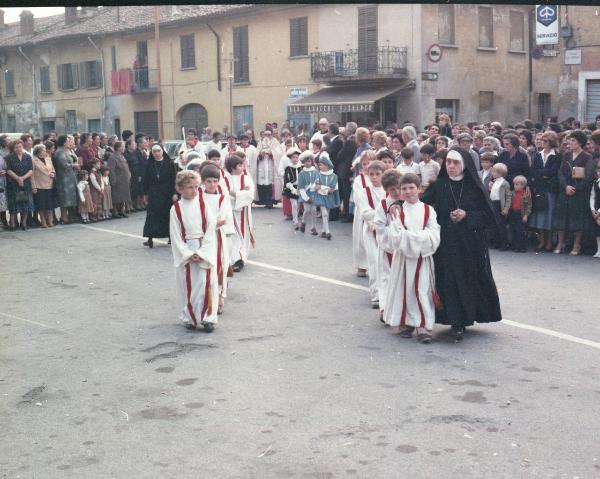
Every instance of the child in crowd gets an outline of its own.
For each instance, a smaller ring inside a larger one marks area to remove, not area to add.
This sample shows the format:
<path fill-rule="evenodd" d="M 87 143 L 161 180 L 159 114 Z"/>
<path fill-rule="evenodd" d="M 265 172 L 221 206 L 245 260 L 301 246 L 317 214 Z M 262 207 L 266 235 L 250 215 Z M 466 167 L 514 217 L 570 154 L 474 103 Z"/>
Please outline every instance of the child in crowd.
<path fill-rule="evenodd" d="M 396 167 L 401 174 L 404 175 L 408 173 L 412 173 L 420 177 L 421 175 L 421 170 L 418 163 L 414 163 L 414 153 L 412 149 L 407 147 L 401 150 L 401 157 L 402 161 Z"/>
<path fill-rule="evenodd" d="M 385 171 L 390 170 L 388 169 L 393 169 L 395 165 L 395 158 L 393 152 L 388 149 L 382 151 L 377 154 L 376 159 L 381 161 L 383 162 Z"/>
<path fill-rule="evenodd" d="M 527 185 L 527 180 L 523 175 L 518 175 L 513 180 L 513 184 L 514 188 L 512 196 L 511 206 L 508 217 L 508 223 L 512 241 L 512 247 L 515 252 L 526 252 L 527 246 L 526 225 L 529 217 L 532 211 L 532 203 L 531 196 L 525 195 L 525 189 Z"/>
<path fill-rule="evenodd" d="M 79 198 L 79 212 L 83 223 L 86 224 L 90 223 L 90 212 L 92 215 L 95 211 L 95 206 L 93 202 L 88 181 L 89 177 L 88 171 L 84 170 L 80 170 L 78 173 L 78 182 L 77 186 Z"/>
<path fill-rule="evenodd" d="M 230 246 L 231 238 L 235 231 L 234 227 L 231 203 L 227 197 L 218 191 L 219 183 L 221 176 L 221 172 L 217 166 L 209 162 L 205 162 L 202 166 L 201 173 L 202 188 L 204 192 L 206 207 L 211 210 L 216 220 L 217 261 L 216 265 L 218 289 L 218 305 L 217 314 L 222 314 L 227 290 L 227 279 L 230 263 Z"/>
<path fill-rule="evenodd" d="M 314 156 L 314 159 L 315 163 L 318 162 L 318 158 L 321 152 L 322 147 L 323 145 L 322 141 L 317 138 L 312 141 L 312 152 Z"/>
<path fill-rule="evenodd" d="M 384 172 L 385 166 L 380 160 L 374 160 L 369 165 L 366 170 L 371 182 L 371 186 L 367 186 L 359 192 L 356 201 L 356 206 L 360 213 L 363 219 L 363 240 L 365 248 L 367 260 L 367 266 L 369 273 L 369 286 L 371 305 L 373 309 L 380 309 L 379 301 L 378 280 L 377 274 L 378 270 L 377 266 L 379 253 L 374 220 L 376 208 L 385 197 L 385 191 L 381 183 L 381 179 Z"/>
<path fill-rule="evenodd" d="M 490 191 L 492 182 L 493 181 L 492 168 L 494 164 L 496 159 L 496 155 L 487 152 L 482 154 L 480 162 L 481 164 L 481 169 L 478 173 L 480 178 L 482 182 L 485 186 L 487 191 Z"/>
<path fill-rule="evenodd" d="M 298 173 L 298 182 L 299 202 L 303 204 L 304 211 L 300 230 L 304 234 L 308 222 L 311 229 L 311 235 L 317 235 L 316 226 L 316 208 L 315 204 L 316 188 L 315 190 L 318 173 L 314 165 L 314 155 L 310 150 L 306 150 L 299 156 L 299 160 L 303 166 L 302 170 Z"/>
<path fill-rule="evenodd" d="M 112 194 L 110 182 L 110 170 L 107 166 L 102 166 L 100 170 L 102 177 L 103 186 L 102 203 L 102 215 L 104 219 L 108 219 L 112 218 L 111 210 L 113 209 Z"/>
<path fill-rule="evenodd" d="M 199 187 L 199 181 L 196 172 L 183 170 L 176 174 L 176 190 L 182 197 L 172 205 L 170 212 L 170 226 L 172 251 L 176 273 L 176 304 L 179 318 L 187 329 L 195 329 L 199 322 L 206 332 L 212 332 L 217 321 L 218 295 L 213 293 L 217 286 L 216 266 L 217 262 L 216 221 L 213 211 L 207 207 L 204 193 Z"/>
<path fill-rule="evenodd" d="M 251 206 L 254 196 L 254 184 L 251 176 L 244 171 L 244 161 L 238 155 L 229 155 L 225 161 L 226 177 L 233 213 L 234 223 L 236 234 L 232 236 L 231 247 L 231 254 L 230 259 L 234 273 L 242 270 L 249 254 L 250 245 L 254 246 L 253 228 Z"/>
<path fill-rule="evenodd" d="M 206 160 L 218 166 L 221 172 L 221 177 L 218 189 L 219 193 L 227 195 L 229 194 L 229 180 L 225 171 L 225 170 L 221 164 L 221 156 L 219 151 L 214 149 L 210 150 L 206 156 Z"/>
<path fill-rule="evenodd" d="M 378 250 L 377 273 L 377 287 L 379 295 L 380 321 L 385 323 L 383 318 L 385 309 L 385 303 L 389 284 L 392 260 L 394 250 L 384 247 L 383 238 L 387 227 L 389 226 L 391 219 L 389 212 L 390 208 L 393 204 L 402 204 L 400 184 L 402 176 L 400 172 L 395 169 L 391 169 L 384 172 L 381 178 L 381 183 L 386 195 L 376 207 L 375 214 L 373 221 L 377 238 Z"/>
<path fill-rule="evenodd" d="M 416 329 L 419 341 L 426 344 L 431 343 L 433 326 L 435 322 L 434 287 L 434 263 L 432 257 L 440 244 L 440 230 L 434 209 L 419 200 L 421 185 L 419 176 L 407 172 L 400 181 L 401 195 L 404 201 L 403 205 L 391 205 L 390 212 L 392 219 L 383 236 L 382 241 L 384 247 L 394 250 L 388 291 L 385 304 L 384 321 L 391 326 L 400 326 L 400 337 L 411 338 Z"/>
<path fill-rule="evenodd" d="M 496 163 L 492 168 L 493 181 L 490 191 L 490 196 L 496 217 L 498 226 L 492 246 L 506 252 L 509 248 L 507 230 L 507 218 L 510 210 L 512 199 L 512 193 L 509 182 L 504 178 L 507 174 L 507 166 L 503 163 Z"/>
<path fill-rule="evenodd" d="M 95 206 L 95 211 L 91 215 L 93 221 L 104 219 L 103 214 L 102 201 L 104 184 L 100 170 L 102 166 L 102 160 L 96 159 L 93 164 L 89 174 L 90 190 L 92 201 Z"/>
<path fill-rule="evenodd" d="M 435 148 L 430 143 L 426 143 L 420 148 L 421 158 L 420 162 L 418 165 L 421 173 L 422 189 L 424 192 L 428 187 L 428 186 L 436 180 L 440 170 L 440 165 L 432 159 L 435 153 Z"/>
<path fill-rule="evenodd" d="M 363 219 L 358 208 L 355 208 L 353 222 L 352 239 L 353 237 L 353 249 L 354 267 L 356 268 L 358 277 L 367 277 L 367 260 L 363 234 Z M 352 200 L 356 203 L 359 194 L 366 186 L 372 186 L 369 178 L 365 173 L 371 161 L 377 159 L 375 154 L 372 150 L 368 150 L 362 153 L 359 163 L 361 172 L 357 175 L 353 182 L 352 189 Z"/>
<path fill-rule="evenodd" d="M 323 151 L 320 155 L 318 164 L 319 170 L 316 181 L 315 189 L 316 193 L 315 198 L 315 205 L 320 207 L 322 222 L 322 230 L 321 237 L 331 241 L 332 236 L 329 229 L 329 214 L 331 209 L 340 206 L 340 200 L 338 186 L 338 177 L 334 172 L 332 163 L 327 152 Z"/>
<path fill-rule="evenodd" d="M 293 147 L 287 150 L 286 156 L 289 158 L 289 162 L 284 171 L 284 183 L 283 196 L 289 199 L 293 224 L 296 231 L 299 230 L 300 226 L 298 220 L 299 203 L 298 180 L 298 176 L 302 166 L 299 160 L 300 151 L 297 147 Z"/>
<path fill-rule="evenodd" d="M 595 223 L 594 228 L 597 244 L 597 251 L 594 256 L 594 258 L 600 258 L 600 163 L 598 163 L 596 170 L 596 178 L 593 183 L 590 195 L 590 206 L 592 215 Z"/>

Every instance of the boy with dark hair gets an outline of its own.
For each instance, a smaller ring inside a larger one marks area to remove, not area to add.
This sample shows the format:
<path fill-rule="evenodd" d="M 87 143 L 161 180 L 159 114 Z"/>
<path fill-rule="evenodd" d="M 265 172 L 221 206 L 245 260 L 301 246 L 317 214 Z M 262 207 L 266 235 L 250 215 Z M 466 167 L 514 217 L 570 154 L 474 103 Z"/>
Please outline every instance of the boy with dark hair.
<path fill-rule="evenodd" d="M 404 147 L 401 152 L 401 160 L 397 167 L 398 171 L 404 175 L 408 173 L 412 173 L 418 176 L 422 175 L 421 174 L 421 170 L 419 164 L 414 162 L 414 152 L 412 148 Z"/>

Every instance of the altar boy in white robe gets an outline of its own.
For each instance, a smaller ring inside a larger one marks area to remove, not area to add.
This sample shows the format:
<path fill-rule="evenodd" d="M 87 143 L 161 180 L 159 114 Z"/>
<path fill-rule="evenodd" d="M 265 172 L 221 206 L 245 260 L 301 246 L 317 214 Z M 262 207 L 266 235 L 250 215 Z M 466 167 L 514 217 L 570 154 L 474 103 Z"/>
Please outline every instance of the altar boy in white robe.
<path fill-rule="evenodd" d="M 230 258 L 233 269 L 233 271 L 238 272 L 242 270 L 245 262 L 248 258 L 250 246 L 254 246 L 254 236 L 252 218 L 251 205 L 253 201 L 255 189 L 251 176 L 244 171 L 244 160 L 236 155 L 230 155 L 225 162 L 226 175 L 229 185 L 229 193 L 231 201 L 235 229 L 235 233 L 232 237 Z"/>
<path fill-rule="evenodd" d="M 207 161 L 202 167 L 200 172 L 206 205 L 210 209 L 217 220 L 216 224 L 217 230 L 216 238 L 217 242 L 217 262 L 216 267 L 217 271 L 219 300 L 217 313 L 222 315 L 227 291 L 228 281 L 228 275 L 230 264 L 230 245 L 232 236 L 235 233 L 231 203 L 228 196 L 219 192 L 219 182 L 221 178 L 221 173 L 219 167 Z"/>
<path fill-rule="evenodd" d="M 384 319 L 387 324 L 400 327 L 400 337 L 411 338 L 416 329 L 419 341 L 423 343 L 431 343 L 432 332 L 435 321 L 434 287 L 434 264 L 432 256 L 438 248 L 440 241 L 440 230 L 434 209 L 419 200 L 420 180 L 418 176 L 408 172 L 401 178 L 401 196 L 404 201 L 403 205 L 392 205 L 390 209 L 391 220 L 381 239 L 383 245 L 394 251 L 384 314 Z"/>
<path fill-rule="evenodd" d="M 352 234 L 352 238 L 354 266 L 356 268 L 358 277 L 367 277 L 367 260 L 363 237 L 363 219 L 358 208 L 356 208 L 354 216 Z M 366 174 L 369 163 L 375 159 L 375 154 L 370 150 L 364 152 L 360 157 L 361 173 L 354 179 L 352 189 L 352 198 L 355 199 L 359 196 L 360 191 L 371 184 L 370 180 Z M 369 273 L 374 274 L 374 272 Z"/>
<path fill-rule="evenodd" d="M 210 208 L 207 207 L 204 193 L 199 187 L 199 179 L 197 173 L 190 171 L 180 171 L 176 177 L 176 188 L 181 197 L 172 207 L 170 213 L 170 234 L 176 277 L 176 304 L 179 318 L 189 330 L 201 324 L 206 332 L 212 332 L 217 321 L 218 297 L 216 264 L 217 260 L 216 219 Z"/>
<path fill-rule="evenodd" d="M 377 278 L 379 252 L 374 221 L 376 208 L 385 197 L 385 191 L 381 184 L 381 180 L 385 167 L 384 163 L 378 160 L 374 160 L 368 166 L 366 172 L 370 180 L 371 185 L 367 185 L 363 189 L 358 191 L 355 201 L 356 206 L 363 220 L 363 226 L 362 231 L 367 260 L 367 266 L 369 273 L 369 287 L 371 304 L 373 309 L 379 309 L 378 276 Z"/>
<path fill-rule="evenodd" d="M 385 229 L 389 226 L 391 219 L 389 211 L 391 206 L 395 204 L 402 205 L 400 183 L 402 175 L 398 170 L 392 168 L 385 171 L 381 178 L 381 184 L 385 191 L 386 195 L 376 207 L 373 221 L 378 241 L 377 285 L 379 296 L 380 321 L 385 324 L 383 317 L 386 308 L 385 303 L 390 280 L 391 267 L 394 251 L 384 247 L 382 239 L 385 233 Z"/>

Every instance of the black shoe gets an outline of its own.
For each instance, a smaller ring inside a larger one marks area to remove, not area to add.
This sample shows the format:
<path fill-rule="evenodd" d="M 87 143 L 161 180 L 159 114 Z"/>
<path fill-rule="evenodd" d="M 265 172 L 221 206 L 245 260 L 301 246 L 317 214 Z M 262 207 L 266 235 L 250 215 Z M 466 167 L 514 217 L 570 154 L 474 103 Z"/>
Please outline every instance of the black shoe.
<path fill-rule="evenodd" d="M 400 337 L 408 339 L 412 338 L 413 334 L 415 328 L 410 326 L 404 328 L 399 334 Z"/>
<path fill-rule="evenodd" d="M 195 329 L 195 325 L 193 323 L 187 322 L 188 323 L 184 323 L 185 328 L 189 330 L 193 330 Z"/>
<path fill-rule="evenodd" d="M 128 216 L 128 215 L 124 213 L 124 214 L 121 215 L 121 218 L 127 218 Z"/>
<path fill-rule="evenodd" d="M 327 240 L 331 240 L 332 238 L 332 237 L 331 233 L 327 233 L 326 238 Z"/>
<path fill-rule="evenodd" d="M 153 240 L 152 238 L 148 238 L 148 240 L 143 243 L 144 246 L 148 246 L 149 248 L 153 248 Z"/>
<path fill-rule="evenodd" d="M 458 326 L 459 327 L 452 326 L 452 331 L 455 341 L 462 341 L 464 337 L 464 327 Z"/>
<path fill-rule="evenodd" d="M 327 236 L 328 235 L 324 232 L 321 233 L 321 238 L 326 238 Z"/>
<path fill-rule="evenodd" d="M 214 331 L 214 325 L 215 324 L 206 322 L 207 323 L 203 323 L 204 332 L 211 333 Z"/>
<path fill-rule="evenodd" d="M 238 260 L 237 262 L 233 264 L 232 268 L 234 272 L 239 272 L 243 269 L 244 265 L 243 261 L 242 260 Z"/>
<path fill-rule="evenodd" d="M 306 226 L 305 223 L 301 223 L 300 228 L 299 228 L 302 233 L 306 232 L 305 231 Z"/>

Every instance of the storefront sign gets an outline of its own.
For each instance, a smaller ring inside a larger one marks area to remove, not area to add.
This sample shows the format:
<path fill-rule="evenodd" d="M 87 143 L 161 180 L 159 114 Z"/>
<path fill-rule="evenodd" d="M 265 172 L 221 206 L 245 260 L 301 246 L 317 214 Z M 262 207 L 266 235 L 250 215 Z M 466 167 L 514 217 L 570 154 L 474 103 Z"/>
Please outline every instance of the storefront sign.
<path fill-rule="evenodd" d="M 543 45 L 558 44 L 559 40 L 559 19 L 558 15 L 559 9 L 559 5 L 536 5 L 536 45 Z"/>
<path fill-rule="evenodd" d="M 306 88 L 300 87 L 296 88 L 294 87 L 289 89 L 289 99 L 298 99 L 306 97 L 308 94 L 308 89 Z"/>
<path fill-rule="evenodd" d="M 365 112 L 373 112 L 373 103 L 367 103 L 359 104 L 353 103 L 351 104 L 330 104 L 308 105 L 288 105 L 288 113 L 320 113 Z"/>

